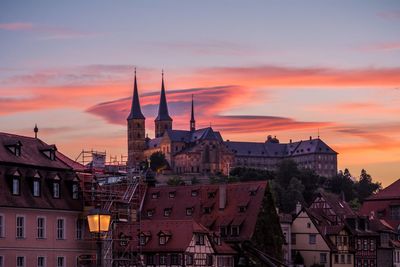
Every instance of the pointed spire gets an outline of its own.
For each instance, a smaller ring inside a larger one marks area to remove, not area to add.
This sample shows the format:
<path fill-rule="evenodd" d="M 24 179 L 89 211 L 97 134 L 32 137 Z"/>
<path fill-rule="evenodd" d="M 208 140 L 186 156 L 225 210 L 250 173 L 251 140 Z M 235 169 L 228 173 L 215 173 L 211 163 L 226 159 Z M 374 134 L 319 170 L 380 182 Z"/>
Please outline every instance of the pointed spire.
<path fill-rule="evenodd" d="M 162 70 L 162 81 L 161 90 L 159 107 L 158 111 L 158 115 L 155 120 L 158 121 L 172 121 L 172 118 L 169 116 L 167 103 L 165 91 L 164 80 L 164 73 Z"/>
<path fill-rule="evenodd" d="M 143 115 L 141 110 L 138 92 L 137 82 L 136 75 L 136 69 L 135 67 L 134 76 L 134 89 L 133 96 L 132 100 L 131 111 L 127 119 L 129 120 L 136 119 L 145 119 L 144 115 Z"/>
<path fill-rule="evenodd" d="M 190 127 L 190 131 L 193 131 L 191 132 L 195 131 L 195 126 L 194 111 L 194 104 L 193 93 L 192 95 L 191 110 L 191 114 Z"/>

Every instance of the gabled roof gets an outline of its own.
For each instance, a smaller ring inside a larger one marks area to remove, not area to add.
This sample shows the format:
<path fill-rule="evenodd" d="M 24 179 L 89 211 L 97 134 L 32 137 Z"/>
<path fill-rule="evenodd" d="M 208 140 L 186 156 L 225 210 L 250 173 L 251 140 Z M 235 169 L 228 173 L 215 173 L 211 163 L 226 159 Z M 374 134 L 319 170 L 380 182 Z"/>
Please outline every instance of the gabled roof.
<path fill-rule="evenodd" d="M 377 200 L 392 199 L 400 199 L 400 179 L 397 180 L 385 188 L 379 191 L 378 193 L 374 194 L 366 199 L 365 201 Z"/>
<path fill-rule="evenodd" d="M 56 152 L 56 156 L 55 160 L 51 160 L 50 158 L 45 156 L 45 155 L 42 151 L 49 149 L 55 149 L 55 147 L 51 146 L 36 138 L 17 135 L 6 133 L 0 133 L 0 162 L 8 164 L 14 164 L 31 166 L 48 168 L 59 169 L 71 170 L 72 168 L 57 157 L 61 154 Z M 17 156 L 10 152 L 6 147 L 7 144 L 16 143 L 19 142 L 22 144 L 21 152 L 21 156 Z M 65 156 L 60 156 L 64 159 Z"/>
<path fill-rule="evenodd" d="M 252 237 L 255 227 L 257 219 L 262 203 L 267 182 L 265 181 L 256 182 L 236 183 L 223 185 L 213 184 L 208 185 L 180 186 L 173 187 L 169 186 L 163 186 L 152 188 L 148 188 L 144 202 L 142 212 L 143 210 L 142 218 L 147 218 L 150 220 L 179 220 L 192 219 L 205 226 L 211 231 L 219 232 L 221 226 L 227 222 L 230 224 L 234 223 L 240 225 L 240 235 L 234 240 L 248 240 Z M 223 209 L 219 209 L 219 200 L 221 196 L 221 190 L 224 190 L 224 185 L 226 188 L 226 205 Z M 164 208 L 172 208 L 169 218 L 164 217 Z M 147 217 L 147 212 L 150 208 L 155 211 L 151 217 Z M 247 208 L 241 211 L 239 207 L 243 203 L 248 203 Z M 186 208 L 193 208 L 191 215 L 189 217 L 186 213 Z M 254 195 L 250 195 L 250 191 L 257 187 L 258 189 Z M 152 193 L 159 193 L 159 197 L 154 199 L 152 197 Z M 175 191 L 174 197 L 170 197 L 169 193 L 171 190 Z M 212 209 L 205 211 L 206 206 Z M 196 194 L 191 193 L 196 190 Z"/>

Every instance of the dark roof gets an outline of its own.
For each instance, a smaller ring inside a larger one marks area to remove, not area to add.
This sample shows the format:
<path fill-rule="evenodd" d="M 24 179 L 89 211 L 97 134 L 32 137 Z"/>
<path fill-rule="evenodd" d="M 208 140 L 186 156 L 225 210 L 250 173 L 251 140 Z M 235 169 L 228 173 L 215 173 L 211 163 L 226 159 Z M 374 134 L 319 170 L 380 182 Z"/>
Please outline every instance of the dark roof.
<path fill-rule="evenodd" d="M 393 199 L 400 199 L 400 179 L 397 180 L 385 188 L 381 190 L 375 194 L 367 198 L 366 201 L 376 200 Z"/>
<path fill-rule="evenodd" d="M 303 141 L 294 142 L 285 144 L 285 143 L 268 142 L 263 143 L 257 142 L 244 142 L 226 141 L 225 144 L 228 148 L 238 156 L 260 156 L 264 157 L 268 156 L 273 157 L 287 157 L 308 154 L 317 153 L 334 154 L 338 154 L 321 140 L 318 138 L 314 139 Z"/>
<path fill-rule="evenodd" d="M 53 145 L 49 145 L 40 140 L 36 138 L 17 135 L 6 133 L 0 133 L 0 163 L 4 163 L 18 165 L 26 165 L 31 166 L 58 169 L 62 169 L 71 170 L 72 168 L 58 158 L 60 154 L 56 153 L 56 157 L 53 161 L 42 152 L 48 149 L 52 149 L 56 150 L 56 147 Z M 21 155 L 19 156 L 14 155 L 6 146 L 8 145 L 18 143 L 16 142 L 20 142 L 22 146 L 21 149 Z M 65 155 L 61 155 L 62 159 L 64 159 Z"/>
<path fill-rule="evenodd" d="M 160 220 L 167 219 L 164 216 L 164 209 L 168 208 L 172 208 L 170 216 L 168 218 L 172 220 L 193 219 L 206 227 L 211 231 L 219 232 L 221 226 L 227 224 L 241 224 L 240 235 L 235 240 L 248 240 L 252 237 L 258 216 L 262 203 L 267 182 L 264 181 L 260 182 L 254 182 L 240 183 L 221 185 L 204 185 L 182 186 L 170 187 L 172 186 L 163 186 L 152 188 L 148 188 L 144 202 L 142 219 L 147 217 L 147 210 L 154 210 L 153 216 L 147 218 L 153 220 Z M 225 185 L 226 189 L 226 205 L 224 209 L 219 209 L 219 197 Z M 194 208 L 191 216 L 186 215 L 186 208 Z M 245 210 L 240 211 L 239 206 L 247 205 Z M 174 197 L 168 196 L 171 191 L 175 192 Z M 158 194 L 158 198 L 152 198 L 153 193 Z M 207 207 L 211 208 L 206 213 L 204 209 Z M 192 195 L 192 191 L 196 191 L 198 194 Z M 254 191 L 254 195 L 250 195 L 250 191 Z"/>
<path fill-rule="evenodd" d="M 130 113 L 127 119 L 127 120 L 138 119 L 145 119 L 144 115 L 143 115 L 141 110 L 138 92 L 136 76 L 136 72 L 135 71 L 134 84 L 134 89 Z"/>
<path fill-rule="evenodd" d="M 164 78 L 162 78 L 162 83 L 161 90 L 159 107 L 158 111 L 158 115 L 155 120 L 156 121 L 172 121 L 172 118 L 169 116 L 167 103 L 166 98 L 164 83 Z"/>
<path fill-rule="evenodd" d="M 144 252 L 185 252 L 189 246 L 194 233 L 202 233 L 207 235 L 211 243 L 213 248 L 217 253 L 230 254 L 235 254 L 236 252 L 225 243 L 221 241 L 221 245 L 217 245 L 210 240 L 211 232 L 207 228 L 192 219 L 186 220 L 142 220 L 141 232 L 146 234 L 149 238 L 149 241 L 141 247 Z M 162 232 L 169 235 L 169 239 L 165 245 L 159 245 L 158 234 Z"/>
<path fill-rule="evenodd" d="M 68 210 L 82 210 L 82 199 L 72 199 L 72 184 L 79 181 L 72 167 L 67 164 L 75 162 L 61 153 L 57 152 L 55 160 L 52 160 L 42 153 L 42 149 L 55 149 L 54 145 L 51 146 L 38 139 L 34 138 L 4 133 L 0 133 L 0 171 L 2 174 L 0 177 L 0 206 L 14 208 L 34 208 L 45 209 Z M 16 156 L 9 151 L 3 144 L 11 144 L 21 142 L 21 156 Z M 12 195 L 12 177 L 17 173 L 20 180 L 20 195 Z M 53 198 L 52 191 L 52 186 L 55 179 L 59 179 L 60 187 L 60 198 Z M 40 179 L 40 196 L 34 197 L 32 191 L 33 179 Z"/>

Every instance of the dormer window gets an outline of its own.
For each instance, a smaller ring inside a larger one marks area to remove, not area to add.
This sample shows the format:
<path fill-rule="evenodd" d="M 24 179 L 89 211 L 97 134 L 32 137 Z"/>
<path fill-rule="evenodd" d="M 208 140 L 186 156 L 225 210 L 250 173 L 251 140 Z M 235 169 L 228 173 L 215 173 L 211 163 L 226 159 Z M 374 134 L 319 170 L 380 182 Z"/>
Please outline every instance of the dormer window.
<path fill-rule="evenodd" d="M 171 215 L 172 209 L 173 208 L 165 208 L 164 211 L 164 215 L 165 217 L 169 217 Z"/>
<path fill-rule="evenodd" d="M 54 161 L 56 158 L 56 154 L 54 153 L 58 150 L 57 149 L 55 145 L 51 145 L 44 149 L 41 149 L 41 152 L 49 159 Z"/>
<path fill-rule="evenodd" d="M 191 196 L 194 197 L 198 196 L 198 190 L 192 190 L 191 192 Z"/>
<path fill-rule="evenodd" d="M 161 231 L 158 233 L 159 241 L 159 245 L 165 245 L 168 241 L 171 236 L 171 233 L 168 231 Z"/>
<path fill-rule="evenodd" d="M 210 214 L 212 209 L 212 207 L 205 207 L 204 206 L 203 211 L 205 214 Z"/>
<path fill-rule="evenodd" d="M 239 236 L 239 232 L 240 228 L 239 226 L 231 226 L 231 236 Z"/>
<path fill-rule="evenodd" d="M 191 206 L 190 208 L 186 208 L 186 214 L 187 216 L 191 216 L 193 213 L 193 209 Z"/>
<path fill-rule="evenodd" d="M 77 199 L 79 198 L 79 187 L 78 183 L 74 183 L 73 185 L 72 183 L 72 198 L 76 200 Z"/>
<path fill-rule="evenodd" d="M 21 176 L 20 172 L 17 169 L 12 175 L 12 194 L 15 195 L 20 195 Z"/>
<path fill-rule="evenodd" d="M 14 155 L 19 157 L 20 155 L 21 157 L 21 151 L 22 143 L 19 141 L 18 141 L 15 143 L 6 144 L 5 147 Z"/>
<path fill-rule="evenodd" d="M 151 236 L 151 233 L 149 232 L 141 232 L 139 236 L 139 244 L 143 246 L 144 245 L 146 245 L 149 240 Z"/>
<path fill-rule="evenodd" d="M 171 191 L 170 193 L 169 191 L 169 198 L 175 198 L 176 192 L 175 191 Z"/>
<path fill-rule="evenodd" d="M 33 181 L 33 189 L 32 187 L 33 191 L 33 196 L 38 197 L 41 195 L 41 183 L 39 179 L 35 178 Z"/>
<path fill-rule="evenodd" d="M 147 217 L 152 217 L 154 214 L 154 209 L 148 209 L 147 212 Z"/>
<path fill-rule="evenodd" d="M 164 235 L 160 235 L 159 238 L 159 244 L 161 245 L 165 245 L 166 243 L 166 236 Z"/>
<path fill-rule="evenodd" d="M 54 181 L 53 184 L 53 198 L 60 198 L 60 185 L 59 181 Z"/>
<path fill-rule="evenodd" d="M 216 194 L 216 192 L 208 192 L 208 198 L 214 198 Z"/>
<path fill-rule="evenodd" d="M 152 195 L 152 199 L 158 199 L 160 195 L 160 193 L 159 192 L 156 192 L 152 193 L 151 197 Z"/>
<path fill-rule="evenodd" d="M 240 213 L 244 213 L 247 209 L 247 206 L 242 205 L 240 206 L 239 207 L 239 211 Z"/>

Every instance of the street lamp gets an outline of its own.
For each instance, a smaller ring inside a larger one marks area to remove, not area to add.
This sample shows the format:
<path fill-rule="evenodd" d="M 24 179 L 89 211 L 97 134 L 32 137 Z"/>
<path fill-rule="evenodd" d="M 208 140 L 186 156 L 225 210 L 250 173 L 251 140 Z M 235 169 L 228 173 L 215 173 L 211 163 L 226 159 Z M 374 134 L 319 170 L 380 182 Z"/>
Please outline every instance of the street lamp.
<path fill-rule="evenodd" d="M 97 250 L 97 256 L 96 254 L 97 259 L 96 262 L 98 267 L 102 267 L 102 251 L 101 234 L 108 231 L 111 219 L 111 213 L 107 211 L 96 208 L 89 211 L 87 218 L 90 232 L 96 234 L 97 238 L 96 242 Z"/>

